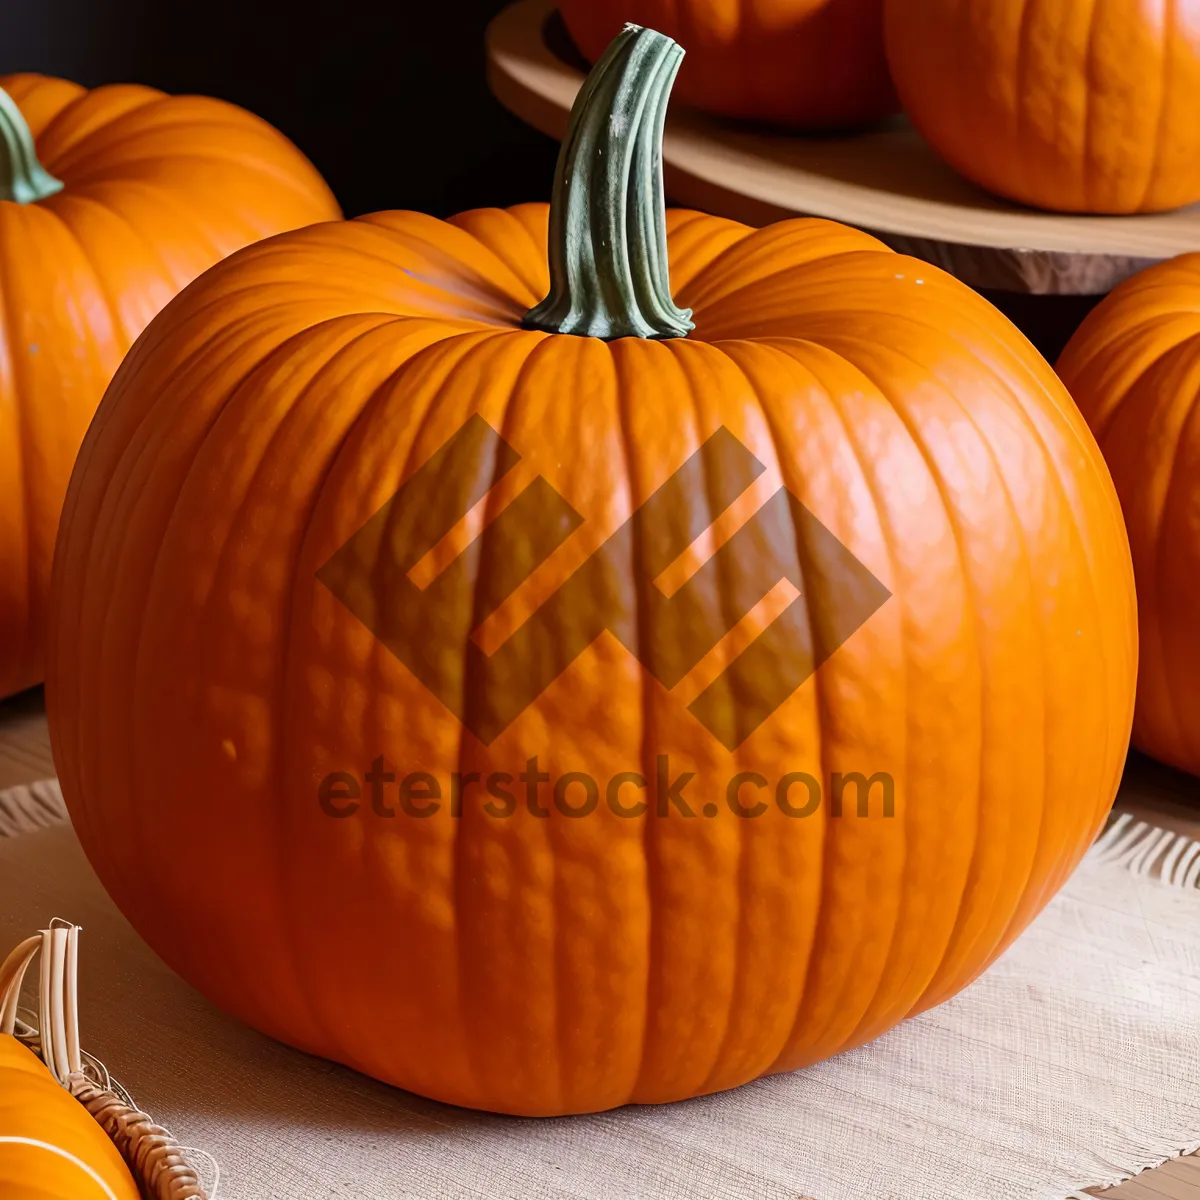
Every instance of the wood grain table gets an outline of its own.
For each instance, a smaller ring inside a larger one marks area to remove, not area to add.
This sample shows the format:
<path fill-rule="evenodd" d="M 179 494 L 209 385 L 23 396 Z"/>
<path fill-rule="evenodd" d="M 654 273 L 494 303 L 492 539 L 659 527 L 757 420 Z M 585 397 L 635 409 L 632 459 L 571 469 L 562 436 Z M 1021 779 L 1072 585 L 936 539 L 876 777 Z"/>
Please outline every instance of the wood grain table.
<path fill-rule="evenodd" d="M 1200 780 L 1182 775 L 1134 754 L 1127 766 L 1116 807 L 1149 822 L 1200 838 Z M 0 703 L 0 790 L 53 777 L 54 771 L 41 692 L 36 690 Z M 1092 1191 L 1106 1200 L 1200 1200 L 1200 1156 L 1173 1160 L 1116 1188 Z M 981 1197 L 964 1197 L 964 1200 L 986 1200 Z"/>
<path fill-rule="evenodd" d="M 946 167 L 902 117 L 852 136 L 792 136 L 712 118 L 673 102 L 668 114 L 663 156 L 667 189 L 673 201 L 755 225 L 797 215 L 827 217 L 870 231 L 896 249 L 943 267 L 974 288 L 1016 293 L 1098 296 L 1148 264 L 1200 247 L 1200 203 L 1171 213 L 1118 217 L 1074 216 L 1039 212 L 990 196 Z M 550 0 L 520 0 L 496 17 L 488 32 L 488 80 L 494 94 L 509 109 L 542 132 L 561 139 L 587 64 L 577 56 Z"/>

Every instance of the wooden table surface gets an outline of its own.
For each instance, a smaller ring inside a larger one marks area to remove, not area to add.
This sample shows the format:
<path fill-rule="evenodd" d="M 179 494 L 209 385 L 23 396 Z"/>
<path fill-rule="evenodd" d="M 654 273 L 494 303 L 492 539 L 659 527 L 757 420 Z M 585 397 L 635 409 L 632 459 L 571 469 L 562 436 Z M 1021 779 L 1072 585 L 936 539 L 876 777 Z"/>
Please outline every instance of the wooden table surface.
<path fill-rule="evenodd" d="M 1128 765 L 1115 808 L 1160 826 L 1170 828 L 1200 839 L 1200 780 L 1176 773 L 1134 753 Z M 55 774 L 41 693 L 36 690 L 0 703 L 0 790 L 49 778 Z M 1200 1156 L 1173 1160 L 1116 1188 L 1092 1192 L 1109 1200 L 1200 1200 Z M 986 1200 L 982 1197 L 964 1197 L 964 1200 Z"/>

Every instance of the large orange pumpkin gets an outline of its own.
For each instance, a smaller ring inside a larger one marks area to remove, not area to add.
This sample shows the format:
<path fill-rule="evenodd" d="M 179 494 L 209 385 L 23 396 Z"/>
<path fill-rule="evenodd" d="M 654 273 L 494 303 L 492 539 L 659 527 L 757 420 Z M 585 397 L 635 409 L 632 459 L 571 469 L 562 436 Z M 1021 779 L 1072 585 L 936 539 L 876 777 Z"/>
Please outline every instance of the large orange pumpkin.
<path fill-rule="evenodd" d="M 834 129 L 864 124 L 895 111 L 897 104 L 884 53 L 881 0 L 619 0 L 560 0 L 559 10 L 573 39 L 589 61 L 595 62 L 626 21 L 650 26 L 681 41 L 689 50 L 679 78 L 679 97 L 704 112 L 807 129 Z"/>
<path fill-rule="evenodd" d="M 74 458 L 96 406 L 122 357 L 146 324 L 182 287 L 222 257 L 262 237 L 341 215 L 318 173 L 286 139 L 258 118 L 221 101 L 194 97 L 170 97 L 147 87 L 111 86 L 88 91 L 73 83 L 33 75 L 0 76 L 0 697 L 42 680 L 46 597 L 58 518 Z"/>
<path fill-rule="evenodd" d="M 1137 585 L 1141 654 L 1133 735 L 1135 745 L 1154 757 L 1194 774 L 1200 774 L 1200 623 L 1197 619 L 1196 585 L 1200 575 L 1200 426 L 1196 413 L 1200 394 L 1200 254 L 1193 254 L 1149 268 L 1116 288 L 1086 319 L 1065 350 L 1057 367 L 1090 425 L 1110 467 L 1128 527 Z"/>
<path fill-rule="evenodd" d="M 115 378 L 80 454 L 56 557 L 48 701 L 61 784 L 84 847 L 117 903 L 161 956 L 220 1005 L 274 1036 L 441 1101 L 513 1113 L 558 1114 L 680 1099 L 801 1066 L 865 1041 L 962 988 L 1002 951 L 1063 883 L 1106 818 L 1126 751 L 1137 662 L 1132 570 L 1118 503 L 1094 440 L 1052 370 L 998 311 L 949 276 L 829 221 L 793 220 L 761 230 L 663 206 L 658 137 L 677 48 L 651 31 L 628 30 L 588 79 L 561 157 L 554 204 L 468 212 L 448 222 L 400 211 L 284 235 L 237 254 L 195 283 L 160 316 Z"/>
<path fill-rule="evenodd" d="M 946 161 L 971 180 L 999 195 L 1037 207 L 1068 212 L 1121 214 L 1172 209 L 1200 199 L 1200 0 L 1105 0 L 971 0 L 887 0 L 885 11 L 887 50 L 897 90 L 914 123 Z"/>

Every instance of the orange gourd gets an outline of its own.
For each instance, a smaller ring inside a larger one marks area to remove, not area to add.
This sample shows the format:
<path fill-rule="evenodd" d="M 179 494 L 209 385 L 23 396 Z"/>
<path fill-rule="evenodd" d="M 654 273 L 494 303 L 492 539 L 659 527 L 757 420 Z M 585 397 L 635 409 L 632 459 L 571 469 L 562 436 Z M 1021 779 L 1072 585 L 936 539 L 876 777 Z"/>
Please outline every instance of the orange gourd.
<path fill-rule="evenodd" d="M 577 47 L 593 63 L 626 22 L 652 26 L 689 47 L 679 80 L 679 96 L 703 112 L 812 130 L 840 129 L 870 122 L 895 111 L 898 105 L 885 58 L 882 29 L 882 0 L 594 0 L 560 0 L 559 11 Z"/>
<path fill-rule="evenodd" d="M 140 1192 L 115 1143 L 66 1085 L 68 1071 L 81 1068 L 73 980 L 65 981 L 63 969 L 69 957 L 73 971 L 78 929 L 48 930 L 20 945 L 8 958 L 0 958 L 0 1195 L 6 1200 L 139 1200 Z M 41 1053 L 61 1072 L 61 1079 L 13 1034 L 21 985 L 27 969 L 39 950 L 50 960 L 57 957 L 56 983 L 43 992 L 43 1033 L 39 1040 Z M 55 1007 L 50 991 L 67 1001 Z"/>
<path fill-rule="evenodd" d="M 837 223 L 797 219 L 759 230 L 690 211 L 664 212 L 658 137 L 678 47 L 648 30 L 622 33 L 580 93 L 551 205 L 467 212 L 449 221 L 398 211 L 279 236 L 237 254 L 199 279 L 158 317 L 110 386 L 74 473 L 56 556 L 48 703 L 63 792 L 89 858 L 122 910 L 165 960 L 218 1004 L 275 1037 L 422 1094 L 460 1105 L 539 1116 L 675 1100 L 803 1066 L 863 1042 L 960 990 L 1003 950 L 1059 888 L 1106 819 L 1125 757 L 1137 664 L 1132 570 L 1118 503 L 1092 436 L 1054 373 L 1001 314 L 953 278 Z M 866 786 L 866 815 L 845 791 L 856 772 Z"/>
<path fill-rule="evenodd" d="M 55 1079 L 35 1055 L 10 1035 L 0 1035 L 0 1194 L 7 1200 L 139 1200 L 139 1192 L 116 1147 L 89 1113 Z"/>
<path fill-rule="evenodd" d="M 226 103 L 198 97 L 170 97 L 146 87 L 110 86 L 88 91 L 73 83 L 31 74 L 0 78 L 0 697 L 30 686 L 43 679 L 45 608 L 57 522 L 74 457 L 103 391 L 123 356 L 152 316 L 187 283 L 227 254 L 261 237 L 341 215 L 318 173 L 290 143 L 263 121 Z"/>
<path fill-rule="evenodd" d="M 1137 586 L 1141 654 L 1133 732 L 1134 745 L 1151 756 L 1189 772 L 1200 775 L 1200 638 L 1195 591 L 1200 574 L 1200 483 L 1200 427 L 1196 415 L 1200 392 L 1200 254 L 1192 254 L 1149 268 L 1119 286 L 1087 317 L 1062 354 L 1057 368 L 1092 429 L 1109 465 L 1128 527 Z"/>
<path fill-rule="evenodd" d="M 1169 210 L 1200 199 L 1200 0 L 1111 0 L 1100 4 L 1079 0 L 885 0 L 886 48 L 897 90 L 912 121 L 940 155 L 961 174 L 994 193 L 1036 207 L 1064 212 L 1121 214 Z"/>

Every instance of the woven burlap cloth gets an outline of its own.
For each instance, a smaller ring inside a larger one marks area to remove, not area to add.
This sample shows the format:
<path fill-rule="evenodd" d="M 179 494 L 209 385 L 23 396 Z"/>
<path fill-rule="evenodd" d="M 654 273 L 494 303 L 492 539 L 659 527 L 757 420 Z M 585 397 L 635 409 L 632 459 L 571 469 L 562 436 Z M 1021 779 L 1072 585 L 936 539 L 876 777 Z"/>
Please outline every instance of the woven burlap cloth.
<path fill-rule="evenodd" d="M 67 824 L 0 838 L 0 946 L 6 949 L 56 916 L 82 924 L 81 1003 L 84 1047 L 100 1057 L 142 1106 L 186 1144 L 211 1152 L 222 1171 L 216 1200 L 397 1200 L 453 1197 L 535 1200 L 729 1197 L 750 1200 L 1062 1200 L 1086 1186 L 1112 1183 L 1200 1145 L 1200 844 L 1123 819 L 1110 829 L 1059 897 L 998 964 L 962 995 L 860 1050 L 811 1069 L 687 1103 L 557 1120 L 510 1119 L 453 1109 L 397 1091 L 275 1043 L 220 1015 L 156 959 L 107 900 Z M 53 819 L 54 795 L 44 790 L 24 803 L 37 805 L 29 828 Z"/>

